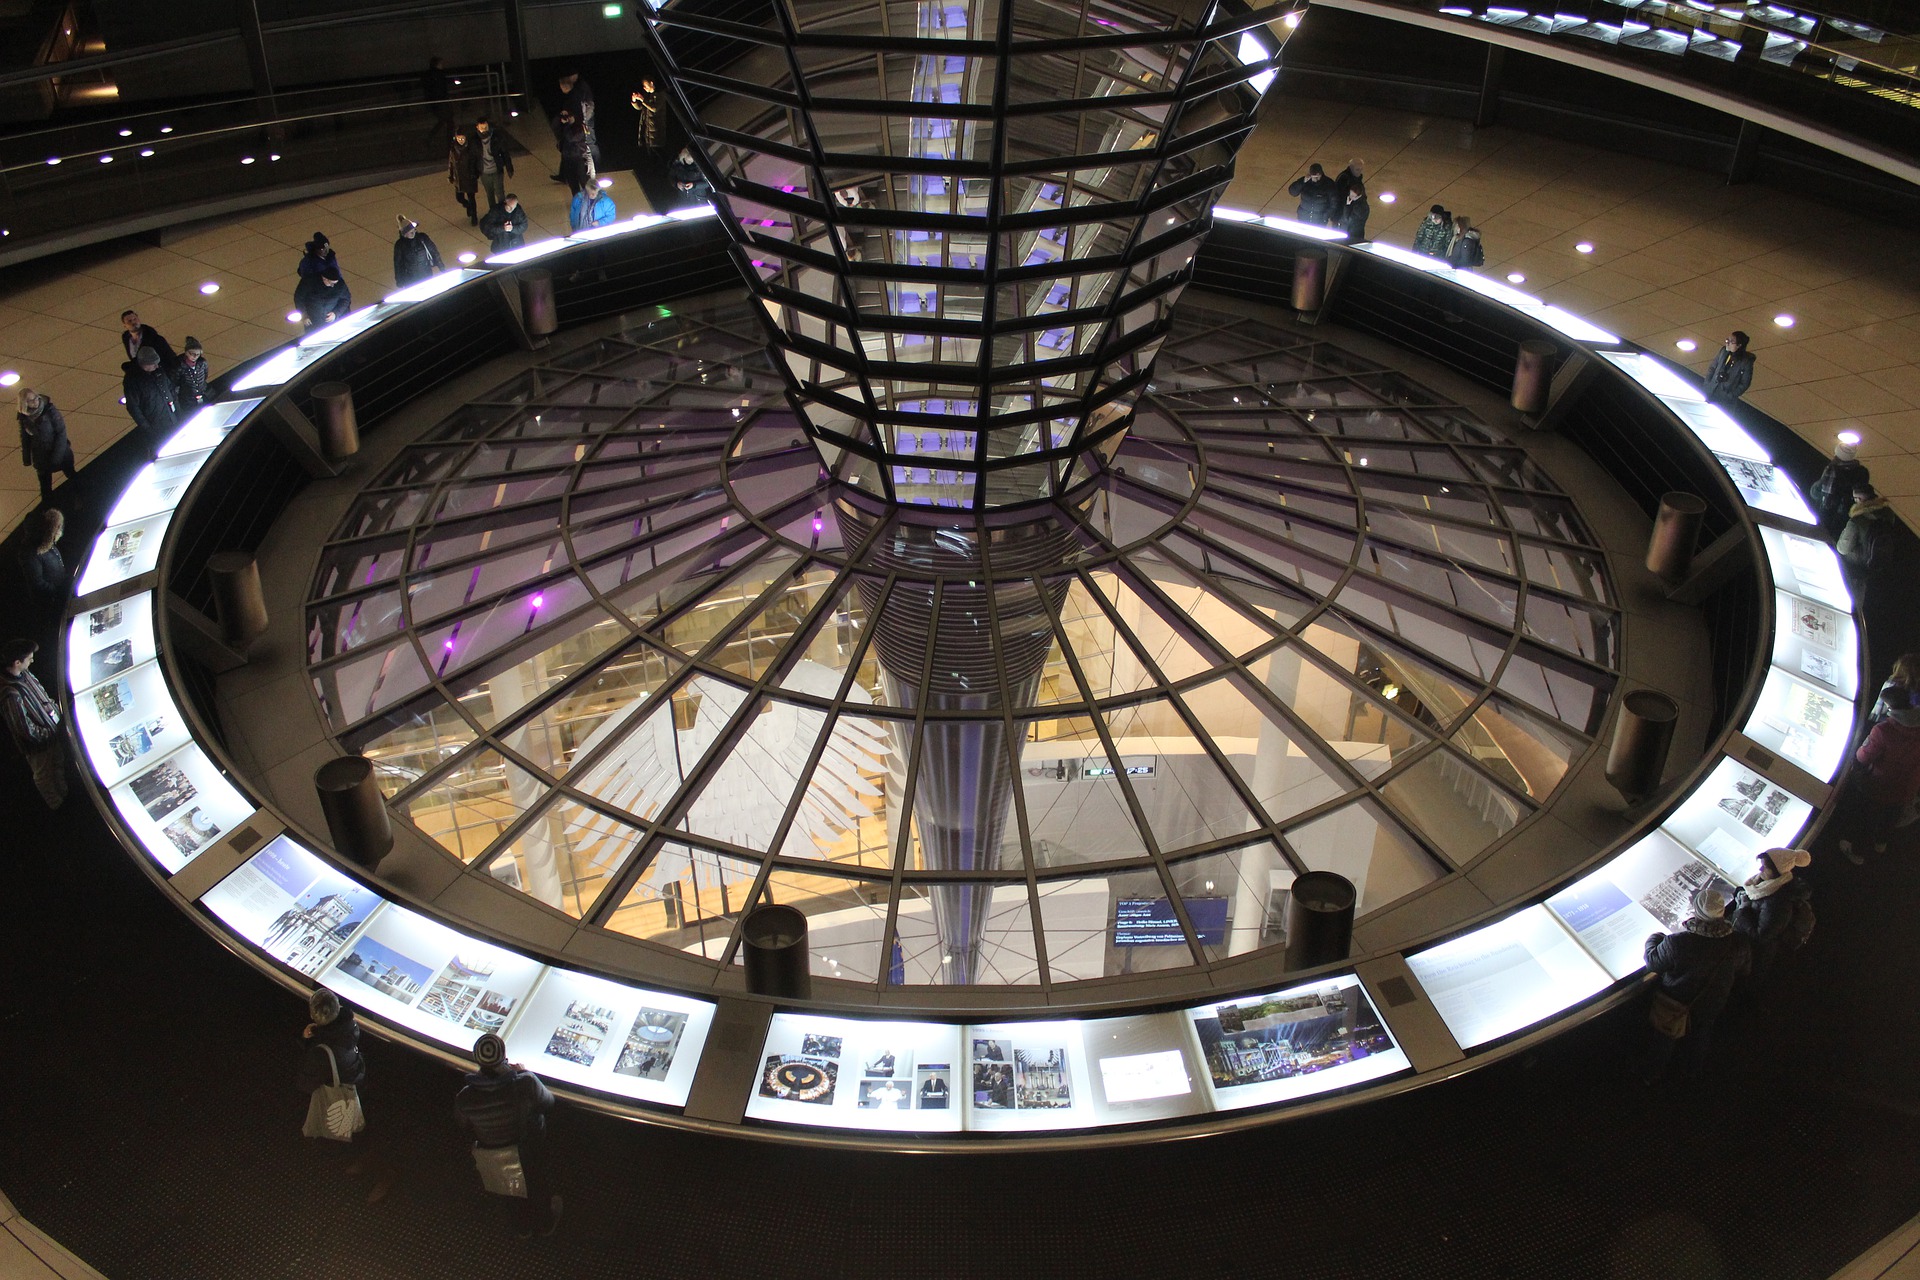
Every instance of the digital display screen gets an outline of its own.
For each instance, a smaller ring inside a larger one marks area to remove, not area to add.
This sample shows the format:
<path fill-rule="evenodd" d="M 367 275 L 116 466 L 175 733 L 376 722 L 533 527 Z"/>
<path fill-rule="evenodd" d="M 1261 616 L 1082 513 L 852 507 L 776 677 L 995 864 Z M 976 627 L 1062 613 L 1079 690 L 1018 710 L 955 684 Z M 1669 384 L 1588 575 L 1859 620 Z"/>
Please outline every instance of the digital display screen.
<path fill-rule="evenodd" d="M 1120 899 L 1116 911 L 1114 942 L 1116 946 L 1184 945 L 1185 937 L 1169 900 L 1165 898 L 1136 899 Z M 1203 945 L 1220 945 L 1226 940 L 1228 900 L 1224 897 L 1186 897 L 1185 904 L 1199 940 Z"/>

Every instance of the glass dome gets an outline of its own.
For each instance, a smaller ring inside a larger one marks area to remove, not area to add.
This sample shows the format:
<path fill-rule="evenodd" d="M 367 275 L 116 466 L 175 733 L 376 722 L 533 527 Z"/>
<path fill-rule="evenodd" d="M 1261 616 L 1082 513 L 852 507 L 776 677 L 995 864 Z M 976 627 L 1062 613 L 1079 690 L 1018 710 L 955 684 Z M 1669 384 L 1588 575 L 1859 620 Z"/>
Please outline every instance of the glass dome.
<path fill-rule="evenodd" d="M 1333 869 L 1356 882 L 1363 917 L 1463 867 L 1533 813 L 1589 744 L 1615 684 L 1615 599 L 1603 558 L 1565 492 L 1459 405 L 1343 349 L 1190 297 L 1181 306 L 1127 439 L 1081 500 L 1000 514 L 887 507 L 827 477 L 770 364 L 749 301 L 654 313 L 511 378 L 403 448 L 321 551 L 307 622 L 313 685 L 338 739 L 375 760 L 392 807 L 455 857 L 568 917 L 721 964 L 736 960 L 735 924 L 750 905 L 778 901 L 808 914 L 815 975 L 885 988 L 951 984 L 1046 986 L 1213 964 L 1281 943 L 1291 879 L 1305 869 Z"/>

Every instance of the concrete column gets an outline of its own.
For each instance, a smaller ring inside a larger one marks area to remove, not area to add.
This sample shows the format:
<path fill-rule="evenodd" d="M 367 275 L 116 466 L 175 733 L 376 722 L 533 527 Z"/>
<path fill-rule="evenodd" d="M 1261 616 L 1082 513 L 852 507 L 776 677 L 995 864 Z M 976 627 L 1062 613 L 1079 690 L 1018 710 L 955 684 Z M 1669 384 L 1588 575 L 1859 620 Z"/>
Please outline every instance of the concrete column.
<path fill-rule="evenodd" d="M 768 904 L 757 907 L 747 914 L 742 925 L 743 959 L 748 990 L 758 995 L 804 1000 L 811 997 L 810 974 L 806 918 L 801 912 L 790 906 Z"/>
<path fill-rule="evenodd" d="M 526 330 L 532 337 L 547 337 L 559 328 L 551 272 L 542 269 L 527 269 L 518 273 L 523 320 Z"/>
<path fill-rule="evenodd" d="M 373 763 L 362 756 L 340 756 L 321 765 L 315 772 L 314 782 L 335 851 L 343 857 L 367 869 L 375 869 L 392 847 L 393 839 L 387 807 L 376 783 Z"/>
<path fill-rule="evenodd" d="M 1346 959 L 1350 950 L 1357 892 L 1351 879 L 1326 871 L 1307 871 L 1294 880 L 1289 902 L 1286 953 L 1286 969 L 1291 970 L 1310 968 Z"/>
<path fill-rule="evenodd" d="M 1670 492 L 1663 495 L 1650 538 L 1645 564 L 1666 586 L 1673 587 L 1684 581 L 1690 572 L 1701 523 L 1707 506 L 1703 498 L 1688 493 Z"/>
<path fill-rule="evenodd" d="M 319 417 L 318 428 L 323 452 L 330 462 L 338 464 L 358 453 L 360 445 L 356 411 L 351 386 L 341 382 L 322 382 L 314 385 L 312 391 Z"/>
<path fill-rule="evenodd" d="M 1658 786 L 1663 775 L 1679 712 L 1677 704 L 1668 696 L 1649 690 L 1636 690 L 1625 695 L 1609 753 L 1605 774 L 1608 781 L 1631 803 L 1650 795 Z"/>
<path fill-rule="evenodd" d="M 1296 254 L 1292 278 L 1292 307 L 1299 312 L 1317 312 L 1323 307 L 1328 264 L 1327 250 L 1317 247 L 1301 247 Z"/>
<path fill-rule="evenodd" d="M 1544 412 L 1549 400 L 1554 364 L 1559 349 L 1553 342 L 1529 338 L 1520 343 L 1512 385 L 1511 404 L 1516 411 L 1529 416 L 1537 416 Z"/>
<path fill-rule="evenodd" d="M 222 639 L 235 649 L 244 651 L 248 644 L 266 631 L 269 622 L 256 560 L 249 552 L 217 552 L 208 559 L 208 570 L 212 583 Z"/>

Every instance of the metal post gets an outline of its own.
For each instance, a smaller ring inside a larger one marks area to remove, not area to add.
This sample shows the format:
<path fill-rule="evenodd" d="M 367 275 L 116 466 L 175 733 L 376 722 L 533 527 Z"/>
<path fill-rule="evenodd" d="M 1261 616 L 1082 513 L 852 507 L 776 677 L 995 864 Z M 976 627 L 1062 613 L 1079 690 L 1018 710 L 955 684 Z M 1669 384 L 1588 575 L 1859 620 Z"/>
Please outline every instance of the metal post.
<path fill-rule="evenodd" d="M 1285 963 L 1287 970 L 1311 968 L 1345 959 L 1350 950 L 1357 894 L 1353 881 L 1336 873 L 1316 870 L 1300 874 L 1292 884 L 1288 906 Z"/>
<path fill-rule="evenodd" d="M 503 11 L 506 27 L 508 55 L 517 84 L 515 88 L 530 112 L 536 108 L 537 102 L 531 81 L 522 0 L 504 0 Z"/>
<path fill-rule="evenodd" d="M 311 388 L 320 416 L 318 427 L 324 454 L 331 463 L 338 464 L 355 455 L 360 447 L 355 406 L 351 386 L 340 382 L 320 382 Z"/>
<path fill-rule="evenodd" d="M 1324 301 L 1328 259 L 1327 250 L 1317 247 L 1302 247 L 1296 253 L 1292 278 L 1292 306 L 1298 312 L 1311 313 L 1320 311 Z"/>
<path fill-rule="evenodd" d="M 1491 126 L 1496 122 L 1506 49 L 1497 45 L 1489 44 L 1486 49 L 1482 82 L 1476 108 L 1474 123 L 1476 128 Z"/>
<path fill-rule="evenodd" d="M 375 779 L 373 763 L 362 756 L 341 756 L 322 764 L 315 772 L 314 781 L 334 850 L 345 858 L 365 868 L 374 869 L 394 845 L 388 811 Z"/>
<path fill-rule="evenodd" d="M 257 114 L 263 119 L 271 119 L 277 115 L 277 105 L 274 99 L 275 92 L 260 18 L 256 0 L 239 0 L 237 7 L 242 36 L 257 104 Z"/>
<path fill-rule="evenodd" d="M 1558 348 L 1553 342 L 1537 339 L 1528 339 L 1520 342 L 1513 378 L 1511 404 L 1515 410 L 1530 417 L 1539 416 L 1547 407 Z"/>
<path fill-rule="evenodd" d="M 269 622 L 256 560 L 250 553 L 236 551 L 214 553 L 208 558 L 207 567 L 211 578 L 222 640 L 228 645 L 243 652 L 249 643 L 267 630 Z"/>
<path fill-rule="evenodd" d="M 1625 695 L 1608 757 L 1605 777 L 1631 804 L 1649 795 L 1658 787 L 1663 775 L 1679 712 L 1678 703 L 1665 695 L 1649 690 L 1636 690 Z"/>
<path fill-rule="evenodd" d="M 555 298 L 551 272 L 541 269 L 527 269 L 518 273 L 523 322 L 530 336 L 545 337 L 554 333 L 558 328 Z"/>
<path fill-rule="evenodd" d="M 810 970 L 807 942 L 807 921 L 802 913 L 793 907 L 769 904 L 755 908 L 746 915 L 742 927 L 743 959 L 748 990 L 757 995 L 803 1000 L 811 998 Z"/>
<path fill-rule="evenodd" d="M 1703 516 L 1707 508 L 1706 502 L 1696 495 L 1680 492 L 1671 492 L 1662 496 L 1649 542 L 1645 564 L 1665 585 L 1672 587 L 1684 581 L 1689 574 Z"/>

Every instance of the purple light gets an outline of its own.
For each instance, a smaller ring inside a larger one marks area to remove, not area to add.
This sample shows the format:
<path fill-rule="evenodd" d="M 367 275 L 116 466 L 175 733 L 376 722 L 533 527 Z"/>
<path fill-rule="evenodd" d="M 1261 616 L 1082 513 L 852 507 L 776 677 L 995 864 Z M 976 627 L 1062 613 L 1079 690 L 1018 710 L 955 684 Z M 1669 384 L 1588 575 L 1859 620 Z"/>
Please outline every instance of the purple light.
<path fill-rule="evenodd" d="M 444 643 L 443 648 L 450 653 L 455 647 L 455 643 L 452 638 L 448 638 Z"/>
<path fill-rule="evenodd" d="M 812 519 L 812 529 L 814 534 L 819 535 L 823 530 L 823 518 L 817 515 Z"/>
<path fill-rule="evenodd" d="M 535 610 L 542 608 L 544 604 L 544 594 L 536 594 L 531 601 L 531 607 Z"/>

